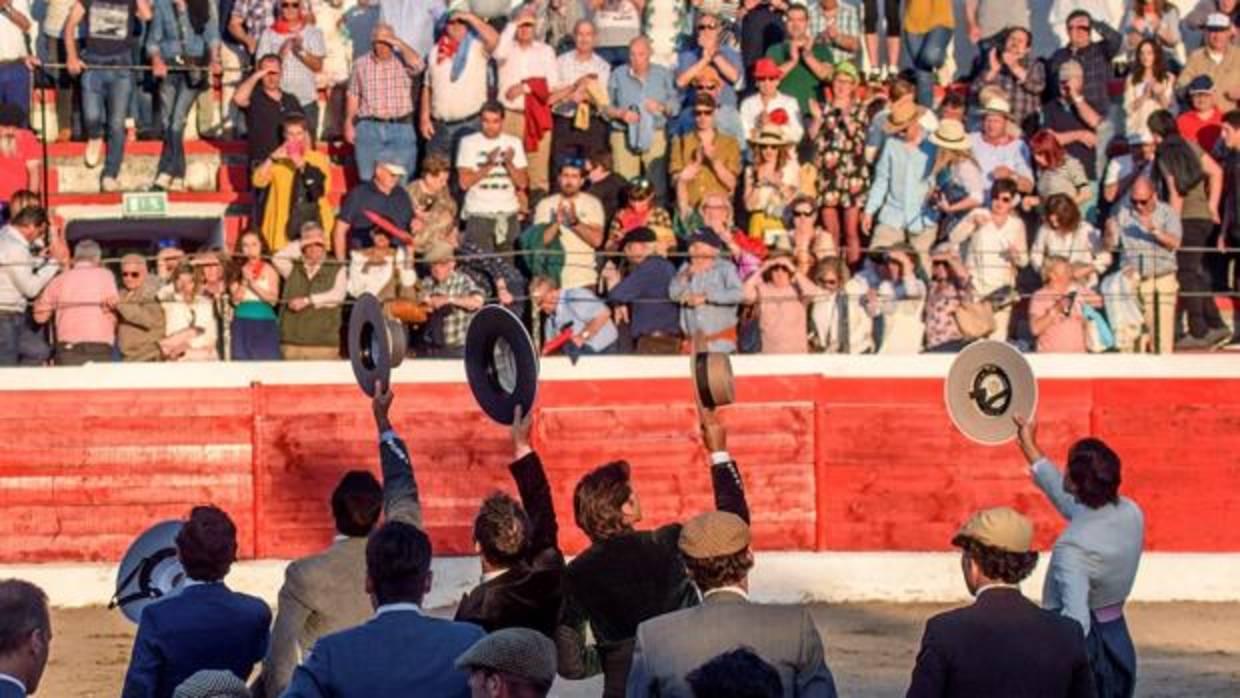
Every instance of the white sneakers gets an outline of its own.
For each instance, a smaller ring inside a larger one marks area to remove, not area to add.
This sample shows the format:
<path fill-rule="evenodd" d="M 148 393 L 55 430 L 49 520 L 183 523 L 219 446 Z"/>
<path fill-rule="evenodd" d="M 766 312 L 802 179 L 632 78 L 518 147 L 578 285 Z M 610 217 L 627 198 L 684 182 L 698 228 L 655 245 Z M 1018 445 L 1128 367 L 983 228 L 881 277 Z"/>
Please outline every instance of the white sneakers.
<path fill-rule="evenodd" d="M 88 140 L 85 150 L 84 157 L 84 162 L 87 167 L 93 168 L 99 165 L 103 149 L 103 139 L 98 138 Z"/>

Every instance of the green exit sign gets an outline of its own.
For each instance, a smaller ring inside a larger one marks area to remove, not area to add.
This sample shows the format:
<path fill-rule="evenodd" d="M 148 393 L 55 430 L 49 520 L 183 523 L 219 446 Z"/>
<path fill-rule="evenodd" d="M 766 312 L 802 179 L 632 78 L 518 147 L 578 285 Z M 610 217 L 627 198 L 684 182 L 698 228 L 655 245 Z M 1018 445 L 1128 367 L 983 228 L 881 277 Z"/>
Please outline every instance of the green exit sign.
<path fill-rule="evenodd" d="M 122 205 L 122 216 L 127 217 L 167 217 L 168 203 L 166 192 L 134 192 L 123 194 Z"/>

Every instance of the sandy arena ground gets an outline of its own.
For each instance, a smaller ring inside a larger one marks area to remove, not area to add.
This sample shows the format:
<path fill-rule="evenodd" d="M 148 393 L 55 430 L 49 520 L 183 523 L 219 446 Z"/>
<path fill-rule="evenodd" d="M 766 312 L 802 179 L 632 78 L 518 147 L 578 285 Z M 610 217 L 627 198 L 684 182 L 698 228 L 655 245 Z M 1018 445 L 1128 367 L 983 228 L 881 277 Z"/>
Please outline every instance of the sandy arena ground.
<path fill-rule="evenodd" d="M 1240 604 L 1130 604 L 1128 617 L 1141 660 L 1138 696 L 1176 698 L 1234 698 L 1240 695 Z M 834 672 L 841 697 L 876 698 L 903 695 L 919 642 L 924 620 L 947 605 L 875 604 L 816 605 L 815 618 L 825 635 L 828 662 Z M 50 665 L 38 695 L 43 698 L 111 697 L 119 695 L 135 629 L 117 613 L 100 608 L 58 610 L 54 614 L 54 641 Z M 566 698 L 583 698 L 600 695 L 598 682 L 559 684 L 551 695 Z"/>

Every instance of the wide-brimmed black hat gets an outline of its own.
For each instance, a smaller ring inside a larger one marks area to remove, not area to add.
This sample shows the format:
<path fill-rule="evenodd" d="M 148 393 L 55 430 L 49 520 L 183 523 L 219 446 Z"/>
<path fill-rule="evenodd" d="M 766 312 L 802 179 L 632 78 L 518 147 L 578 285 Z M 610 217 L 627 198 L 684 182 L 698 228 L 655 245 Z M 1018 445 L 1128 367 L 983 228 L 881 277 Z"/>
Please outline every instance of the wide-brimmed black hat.
<path fill-rule="evenodd" d="M 969 439 L 985 445 L 999 445 L 1016 437 L 1017 429 L 1013 417 L 1018 416 L 1027 420 L 1032 418 L 1036 410 L 1038 395 L 1037 384 L 1028 361 L 1019 351 L 1004 342 L 985 340 L 973 343 L 960 352 L 951 366 L 944 388 L 946 407 L 955 426 Z"/>
<path fill-rule="evenodd" d="M 115 594 L 108 608 L 119 608 L 130 622 L 138 623 L 143 608 L 156 601 L 179 593 L 187 577 L 177 554 L 175 540 L 185 522 L 178 520 L 169 520 L 158 523 L 140 534 L 130 546 L 123 557 L 118 570 Z"/>
<path fill-rule="evenodd" d="M 535 401 L 538 383 L 538 357 L 532 340 L 520 318 L 501 305 L 487 305 L 475 314 L 468 328 L 465 347 L 465 368 L 470 387 L 481 409 L 493 420 L 501 424 L 509 425 L 513 423 L 514 408 L 520 404 L 523 414 L 529 415 Z"/>
<path fill-rule="evenodd" d="M 353 307 L 349 322 L 348 349 L 354 375 L 363 392 L 369 396 L 374 397 L 376 380 L 385 390 L 390 384 L 391 369 L 400 365 L 405 356 L 407 345 L 406 330 L 402 323 L 387 316 L 381 303 L 373 294 L 365 293 L 357 300 Z"/>

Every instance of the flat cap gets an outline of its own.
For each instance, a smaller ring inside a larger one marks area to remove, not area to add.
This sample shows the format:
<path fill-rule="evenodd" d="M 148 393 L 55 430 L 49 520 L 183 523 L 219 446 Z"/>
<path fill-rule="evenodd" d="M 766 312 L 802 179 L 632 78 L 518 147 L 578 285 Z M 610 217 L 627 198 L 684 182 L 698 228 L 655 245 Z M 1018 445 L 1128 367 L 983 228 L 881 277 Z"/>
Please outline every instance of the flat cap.
<path fill-rule="evenodd" d="M 245 683 L 230 671 L 224 670 L 200 670 L 192 675 L 174 689 L 173 698 L 250 698 L 250 693 Z"/>
<path fill-rule="evenodd" d="M 521 678 L 541 686 L 550 687 L 554 680 L 557 669 L 556 648 L 553 642 L 541 633 L 527 628 L 514 627 L 498 630 L 477 641 L 456 660 L 455 665 L 459 670 L 487 669 Z"/>
<path fill-rule="evenodd" d="M 953 539 L 953 545 L 961 545 L 964 539 L 970 539 L 982 544 L 1008 552 L 1019 553 L 1027 553 L 1032 549 L 1033 525 L 1027 517 L 1008 507 L 997 507 L 979 511 L 973 514 L 964 524 Z"/>
<path fill-rule="evenodd" d="M 736 514 L 720 511 L 711 511 L 699 515 L 689 520 L 683 525 L 679 539 L 679 548 L 684 555 L 696 559 L 702 559 L 725 556 L 740 552 L 750 545 L 751 537 L 749 526 Z"/>

